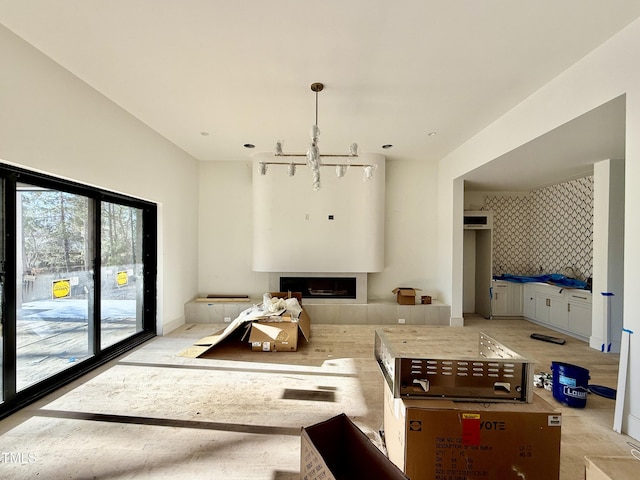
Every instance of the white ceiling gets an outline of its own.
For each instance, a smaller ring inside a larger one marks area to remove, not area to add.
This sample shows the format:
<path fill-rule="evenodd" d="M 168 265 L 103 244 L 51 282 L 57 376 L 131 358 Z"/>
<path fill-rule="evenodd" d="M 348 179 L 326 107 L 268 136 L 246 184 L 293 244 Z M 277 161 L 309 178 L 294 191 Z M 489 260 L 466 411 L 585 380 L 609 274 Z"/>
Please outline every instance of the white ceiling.
<path fill-rule="evenodd" d="M 465 175 L 465 189 L 479 191 L 528 191 L 553 184 L 571 180 L 593 174 L 593 163 L 607 159 L 625 159 L 625 96 L 623 95 L 600 106 L 494 160 L 490 163 Z"/>
<path fill-rule="evenodd" d="M 384 153 L 389 159 L 439 160 L 639 16 L 640 0 L 396 0 L 315 0 L 224 0 L 0 0 L 0 22 L 130 113 L 199 160 L 246 160 L 251 153 L 272 151 L 277 140 L 283 140 L 285 152 L 305 152 L 315 113 L 315 97 L 309 86 L 315 81 L 326 84 L 319 96 L 320 151 L 324 153 L 346 153 L 351 142 L 360 144 L 360 151 Z M 619 133 L 614 142 L 606 132 L 591 137 L 588 155 L 559 133 L 512 154 L 554 156 L 555 162 L 530 173 L 529 187 L 576 175 L 592 152 L 621 147 Z M 469 188 L 519 189 L 513 182 L 503 182 L 505 166 L 526 156 L 501 158 L 501 175 L 486 168 L 469 176 Z M 246 143 L 256 144 L 255 151 L 242 147 Z M 382 144 L 393 144 L 393 149 L 381 150 Z M 564 134 L 577 135 L 571 127 Z"/>

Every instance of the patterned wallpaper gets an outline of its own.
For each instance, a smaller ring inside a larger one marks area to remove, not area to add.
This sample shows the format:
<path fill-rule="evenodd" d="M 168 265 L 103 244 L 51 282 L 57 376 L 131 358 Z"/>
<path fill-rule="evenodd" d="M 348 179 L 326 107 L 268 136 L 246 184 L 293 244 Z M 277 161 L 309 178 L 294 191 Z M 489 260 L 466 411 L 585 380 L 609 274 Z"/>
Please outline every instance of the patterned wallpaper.
<path fill-rule="evenodd" d="M 583 279 L 592 276 L 593 238 L 593 176 L 538 189 L 524 196 L 514 195 L 486 195 L 483 210 L 494 211 L 493 250 L 493 275 L 505 273 L 524 275 L 543 273 L 563 273 Z M 574 272 L 566 271 L 569 266 Z"/>

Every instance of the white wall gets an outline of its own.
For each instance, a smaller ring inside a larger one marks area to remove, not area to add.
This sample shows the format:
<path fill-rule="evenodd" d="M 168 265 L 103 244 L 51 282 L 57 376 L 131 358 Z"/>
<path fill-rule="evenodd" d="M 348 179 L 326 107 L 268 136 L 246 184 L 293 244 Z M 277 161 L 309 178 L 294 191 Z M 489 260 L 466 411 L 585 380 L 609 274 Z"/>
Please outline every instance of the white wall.
<path fill-rule="evenodd" d="M 200 190 L 199 209 L 199 276 L 198 291 L 200 296 L 208 294 L 247 294 L 258 297 L 268 290 L 268 273 L 252 272 L 252 164 L 248 157 L 246 162 L 221 161 L 211 162 L 201 162 L 199 173 Z"/>
<path fill-rule="evenodd" d="M 623 323 L 624 287 L 624 208 L 625 189 L 624 184 L 624 160 L 604 160 L 594 164 L 594 219 L 593 250 L 599 254 L 594 256 L 593 265 L 593 287 L 592 316 L 592 329 L 589 345 L 594 348 L 619 353 Z M 602 292 L 612 294 L 603 297 Z"/>
<path fill-rule="evenodd" d="M 198 166 L 197 161 L 0 25 L 0 62 L 2 70 L 0 77 L 0 161 L 6 162 L 159 203 L 158 314 L 158 334 L 184 323 L 184 303 L 195 295 L 197 276 L 197 182 Z"/>
<path fill-rule="evenodd" d="M 449 155 L 441 160 L 439 174 L 439 244 L 440 270 L 445 301 L 452 302 L 452 316 L 461 311 L 462 297 L 462 280 L 461 276 L 462 248 L 458 240 L 462 236 L 461 215 L 463 193 L 460 184 L 464 174 L 614 98 L 626 93 L 626 124 L 625 203 L 625 272 L 624 327 L 638 333 L 630 336 L 630 372 L 627 379 L 627 399 L 618 399 L 626 404 L 623 429 L 636 438 L 640 437 L 640 376 L 638 370 L 640 363 L 640 296 L 628 293 L 640 290 L 640 250 L 634 247 L 640 228 L 635 218 L 640 204 L 640 191 L 636 188 L 640 180 L 640 103 L 640 21 L 636 21 L 618 34 Z"/>
<path fill-rule="evenodd" d="M 386 160 L 385 251 L 385 267 L 382 272 L 369 275 L 369 299 L 394 300 L 395 296 L 390 292 L 397 286 L 421 288 L 421 295 L 429 295 L 436 299 L 441 299 L 437 266 L 438 253 L 437 248 L 437 164 L 426 159 L 406 160 L 395 160 L 391 157 Z"/>
<path fill-rule="evenodd" d="M 305 165 L 299 165 L 295 175 L 288 176 L 288 165 L 283 161 L 281 165 L 269 164 L 264 175 L 259 173 L 260 162 L 274 162 L 273 154 L 266 153 L 253 156 L 253 270 L 266 272 L 331 273 L 358 273 L 383 271 L 384 265 L 385 159 L 384 155 L 363 153 L 351 163 L 374 165 L 375 170 L 371 178 L 363 182 L 363 167 L 352 166 L 341 179 L 336 176 L 334 167 L 327 166 L 320 169 L 320 189 L 314 190 L 312 184 L 312 172 Z"/>
<path fill-rule="evenodd" d="M 247 162 L 203 162 L 200 167 L 200 254 L 199 293 L 241 293 L 258 296 L 268 290 L 268 273 L 252 272 L 252 193 L 251 164 L 248 156 Z M 385 263 L 383 272 L 369 274 L 368 282 L 369 299 L 394 301 L 395 297 L 391 291 L 398 286 L 411 286 L 423 289 L 423 293 L 438 299 L 436 261 L 435 209 L 437 176 L 434 164 L 423 161 L 395 161 L 386 159 L 385 246 Z M 309 181 L 310 194 L 314 192 Z M 304 174 L 300 170 L 295 176 Z"/>

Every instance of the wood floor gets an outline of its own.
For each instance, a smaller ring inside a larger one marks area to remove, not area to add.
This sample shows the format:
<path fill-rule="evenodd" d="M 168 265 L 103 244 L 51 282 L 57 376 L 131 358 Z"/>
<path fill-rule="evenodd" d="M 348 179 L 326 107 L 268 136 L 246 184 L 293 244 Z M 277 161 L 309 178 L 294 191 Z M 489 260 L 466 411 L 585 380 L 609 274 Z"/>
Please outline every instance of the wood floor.
<path fill-rule="evenodd" d="M 259 479 L 290 480 L 299 478 L 300 428 L 345 412 L 378 446 L 383 410 L 383 380 L 373 356 L 374 331 L 379 328 L 391 329 L 410 338 L 446 335 L 438 348 L 459 348 L 461 333 L 479 329 L 536 362 L 536 371 L 550 371 L 551 361 L 562 361 L 588 368 L 592 383 L 616 388 L 618 357 L 591 349 L 583 342 L 567 337 L 565 346 L 529 339 L 530 333 L 555 333 L 521 319 L 485 319 L 471 316 L 463 329 L 409 325 L 381 326 L 313 324 L 310 344 L 302 344 L 297 352 L 251 352 L 248 346 L 224 345 L 205 358 L 191 359 L 176 355 L 197 340 L 219 329 L 220 325 L 185 325 L 167 336 L 158 338 L 0 422 L 0 451 L 5 459 L 0 464 L 0 478 L 95 479 L 183 478 L 196 479 Z M 562 413 L 561 480 L 584 480 L 584 457 L 591 455 L 630 456 L 627 441 L 639 442 L 612 431 L 614 401 L 591 394 L 584 409 L 563 408 L 544 388 L 535 391 L 559 409 Z"/>

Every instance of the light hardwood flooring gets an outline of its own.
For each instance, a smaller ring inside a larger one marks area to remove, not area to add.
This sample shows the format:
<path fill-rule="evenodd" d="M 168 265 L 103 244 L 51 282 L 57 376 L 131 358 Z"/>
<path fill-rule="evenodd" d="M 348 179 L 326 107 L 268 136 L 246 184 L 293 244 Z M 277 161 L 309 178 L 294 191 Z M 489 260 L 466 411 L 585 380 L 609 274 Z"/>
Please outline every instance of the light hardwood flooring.
<path fill-rule="evenodd" d="M 165 337 L 158 337 L 0 422 L 0 478 L 87 479 L 152 479 L 175 478 L 204 479 L 258 479 L 289 480 L 299 478 L 300 428 L 345 412 L 378 445 L 383 411 L 383 380 L 373 356 L 374 331 L 380 327 L 402 333 L 411 338 L 445 334 L 442 349 L 456 346 L 460 339 L 461 329 L 412 325 L 384 326 L 313 324 L 310 344 L 302 343 L 297 352 L 251 352 L 249 348 L 222 346 L 206 358 L 193 359 L 176 356 L 198 339 L 214 332 L 220 325 L 185 325 Z M 462 331 L 481 330 L 523 355 L 536 360 L 536 371 L 550 371 L 551 361 L 563 361 L 590 369 L 591 383 L 616 388 L 618 356 L 590 349 L 585 343 L 568 337 L 565 346 L 529 339 L 531 333 L 555 333 L 521 319 L 486 319 L 469 317 Z M 591 394 L 584 409 L 563 408 L 544 388 L 535 391 L 562 412 L 561 480 L 584 479 L 585 455 L 630 456 L 627 441 L 639 442 L 612 431 L 614 401 Z"/>

